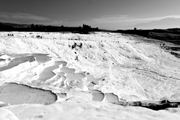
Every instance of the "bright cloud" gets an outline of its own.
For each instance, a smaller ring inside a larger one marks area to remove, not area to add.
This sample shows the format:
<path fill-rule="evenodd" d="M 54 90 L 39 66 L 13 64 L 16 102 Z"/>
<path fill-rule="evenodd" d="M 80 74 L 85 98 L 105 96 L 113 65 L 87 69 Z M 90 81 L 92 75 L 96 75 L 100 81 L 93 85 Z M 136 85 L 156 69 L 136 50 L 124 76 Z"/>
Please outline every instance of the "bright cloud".
<path fill-rule="evenodd" d="M 129 22 L 127 23 L 132 22 L 136 23 L 143 22 L 148 22 L 152 21 L 159 20 L 167 18 L 180 18 L 180 15 L 174 15 L 166 16 L 158 17 L 142 18 L 131 17 L 127 15 L 116 15 L 114 16 L 104 16 L 99 18 L 95 18 L 91 19 L 92 20 L 88 22 L 92 23 L 96 23 L 95 24 L 99 23 L 103 24 L 104 23 L 120 23 Z"/>
<path fill-rule="evenodd" d="M 12 13 L 0 12 L 0 18 L 6 19 L 10 20 L 9 19 L 13 20 L 11 19 L 16 20 L 26 20 L 41 21 L 47 21 L 51 19 L 44 17 L 30 14 L 24 13 Z"/>
<path fill-rule="evenodd" d="M 12 13 L 0 12 L 0 21 L 7 22 L 18 22 L 19 24 L 19 21 L 23 21 L 20 23 L 38 23 L 48 25 L 62 25 L 64 22 L 60 20 L 53 20 L 49 18 L 35 15 L 26 13 Z"/>

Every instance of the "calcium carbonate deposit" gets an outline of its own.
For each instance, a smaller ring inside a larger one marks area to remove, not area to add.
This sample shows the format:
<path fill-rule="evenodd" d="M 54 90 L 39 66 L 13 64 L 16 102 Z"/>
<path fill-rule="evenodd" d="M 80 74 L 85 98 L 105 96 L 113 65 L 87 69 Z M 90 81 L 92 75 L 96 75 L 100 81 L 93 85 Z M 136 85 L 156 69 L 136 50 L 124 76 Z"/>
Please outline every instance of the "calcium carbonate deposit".
<path fill-rule="evenodd" d="M 170 120 L 180 120 L 180 109 L 178 107 L 180 100 L 180 59 L 163 48 L 162 44 L 170 47 L 176 45 L 152 39 L 136 36 L 124 35 L 116 33 L 99 32 L 83 35 L 84 34 L 66 33 L 22 32 L 11 32 L 12 36 L 8 36 L 9 32 L 0 32 L 0 102 L 0 120 L 10 119 L 13 120 L 85 120 Z M 176 54 L 180 54 L 177 50 Z"/>

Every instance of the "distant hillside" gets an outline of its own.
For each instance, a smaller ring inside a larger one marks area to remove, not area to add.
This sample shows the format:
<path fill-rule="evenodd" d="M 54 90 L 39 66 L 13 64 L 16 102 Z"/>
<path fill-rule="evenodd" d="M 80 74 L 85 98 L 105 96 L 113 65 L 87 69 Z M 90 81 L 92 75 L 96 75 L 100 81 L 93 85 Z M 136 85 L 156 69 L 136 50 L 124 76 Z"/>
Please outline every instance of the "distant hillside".
<path fill-rule="evenodd" d="M 146 23 L 141 23 L 131 26 L 133 27 L 131 28 L 136 27 L 139 29 L 160 29 L 175 28 L 180 28 L 180 18 L 165 18 L 167 19 L 163 19 L 158 21 L 154 21 Z"/>
<path fill-rule="evenodd" d="M 144 30 L 139 29 L 129 30 L 119 30 L 115 32 L 118 32 L 126 34 L 133 34 L 149 38 L 152 38 L 168 42 L 174 43 L 180 45 L 180 28 L 172 28 L 170 29 L 160 29 Z"/>

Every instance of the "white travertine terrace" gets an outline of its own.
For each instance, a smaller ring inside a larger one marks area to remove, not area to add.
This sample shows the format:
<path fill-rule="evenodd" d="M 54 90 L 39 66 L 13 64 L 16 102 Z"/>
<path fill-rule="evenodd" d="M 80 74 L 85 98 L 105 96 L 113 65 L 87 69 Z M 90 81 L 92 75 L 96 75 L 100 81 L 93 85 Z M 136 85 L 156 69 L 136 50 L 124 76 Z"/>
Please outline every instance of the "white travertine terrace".
<path fill-rule="evenodd" d="M 4 100 L 0 111 L 0 120 L 9 119 L 1 116 L 6 116 L 6 114 L 11 114 L 13 120 L 27 120 L 31 119 L 36 120 L 57 120 L 61 119 L 72 120 L 76 119 L 91 120 L 91 119 L 96 120 L 105 119 L 109 120 L 113 119 L 118 120 L 151 120 L 149 119 L 158 120 L 180 120 L 180 108 L 169 108 L 168 110 L 154 111 L 147 108 L 137 107 L 124 107 L 118 104 L 125 101 L 158 101 L 165 98 L 171 101 L 180 101 L 180 59 L 171 54 L 160 46 L 163 42 L 156 40 L 135 36 L 126 36 L 121 34 L 101 32 L 93 33 L 87 35 L 71 33 L 17 32 L 10 32 L 15 36 L 7 36 L 8 32 L 0 32 L 0 85 L 10 82 L 26 85 L 51 91 L 57 95 L 58 99 L 55 103 L 49 105 L 35 104 L 28 104 L 8 105 Z M 42 38 L 36 38 L 37 35 L 42 36 Z M 1 100 L 1 94 L 5 94 L 0 92 L 0 102 Z M 171 43 L 165 43 L 167 45 L 172 45 Z M 8 106 L 3 106 L 5 103 Z"/>

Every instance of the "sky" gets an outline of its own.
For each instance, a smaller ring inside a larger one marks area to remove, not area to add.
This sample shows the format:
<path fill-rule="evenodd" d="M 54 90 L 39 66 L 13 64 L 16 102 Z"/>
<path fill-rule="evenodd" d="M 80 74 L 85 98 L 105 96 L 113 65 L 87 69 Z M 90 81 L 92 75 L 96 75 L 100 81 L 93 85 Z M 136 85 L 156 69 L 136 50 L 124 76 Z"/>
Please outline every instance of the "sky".
<path fill-rule="evenodd" d="M 62 26 L 60 25 L 69 26 L 80 26 L 83 24 L 87 24 L 93 27 L 97 27 L 105 29 L 118 29 L 125 28 L 129 26 L 138 24 L 139 23 L 144 23 L 171 17 L 176 18 L 180 18 L 180 0 L 0 0 L 0 22 L 26 23 L 30 24 L 34 23 L 34 24 L 57 25 Z"/>

